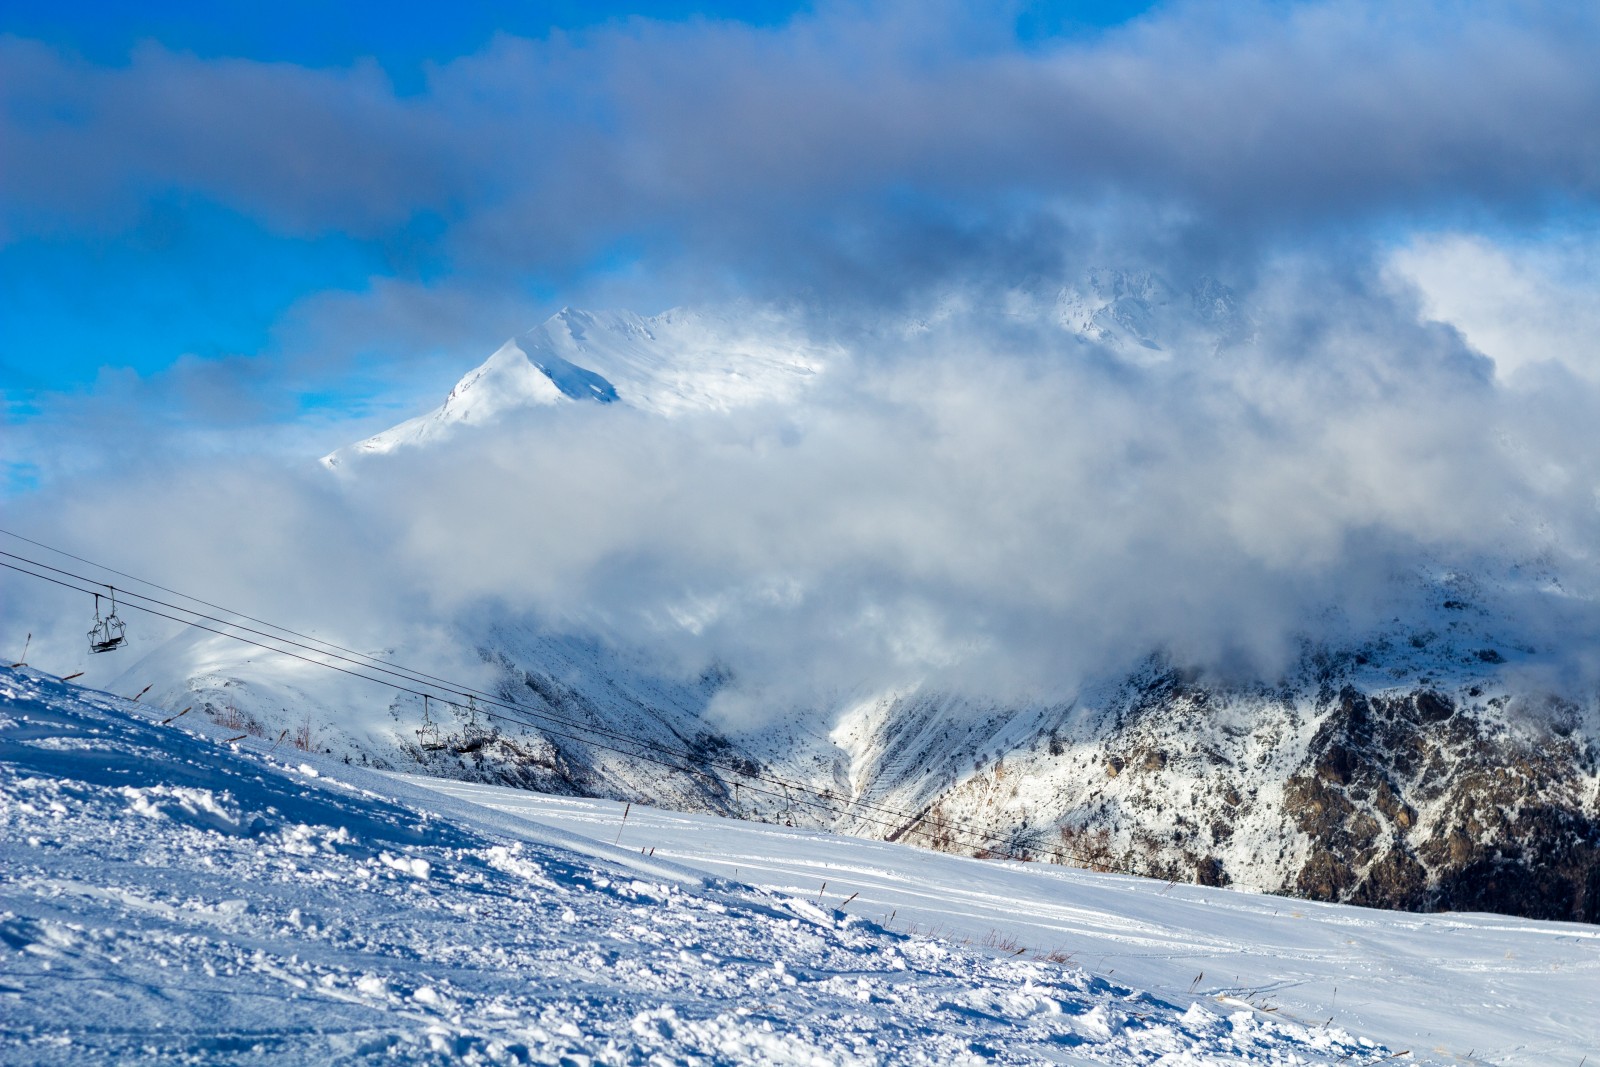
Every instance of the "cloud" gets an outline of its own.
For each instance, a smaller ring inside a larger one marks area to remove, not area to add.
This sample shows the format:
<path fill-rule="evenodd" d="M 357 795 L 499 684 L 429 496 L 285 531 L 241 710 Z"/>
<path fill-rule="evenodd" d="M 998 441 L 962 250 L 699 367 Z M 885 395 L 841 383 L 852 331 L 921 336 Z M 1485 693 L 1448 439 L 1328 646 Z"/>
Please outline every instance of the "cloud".
<path fill-rule="evenodd" d="M 1515 381 L 1522 371 L 1569 373 L 1590 382 L 1600 381 L 1600 310 L 1594 295 L 1600 288 L 1600 257 L 1593 242 L 1576 233 L 1536 242 L 1502 243 L 1474 233 L 1422 234 L 1392 254 L 1388 266 L 1398 279 L 1416 286 L 1423 296 L 1426 315 L 1459 328 L 1470 343 L 1493 359 L 1499 376 Z"/>
<path fill-rule="evenodd" d="M 481 52 L 435 67 L 424 93 L 400 98 L 374 64 L 333 70 L 183 55 L 148 45 L 121 68 L 99 67 L 22 40 L 5 40 L 7 193 L 13 229 L 25 223 L 14 208 L 65 218 L 102 213 L 155 187 L 189 187 L 295 232 L 379 233 L 425 210 L 449 220 L 444 242 L 461 263 L 548 269 L 580 263 L 621 235 L 659 236 L 671 243 L 748 238 L 776 216 L 877 209 L 885 196 L 909 190 L 938 204 L 995 205 L 1010 197 L 1148 197 L 1232 226 L 1302 224 L 1450 201 L 1525 210 L 1554 195 L 1592 203 L 1600 185 L 1600 141 L 1588 120 L 1600 102 L 1600 78 L 1592 62 L 1600 21 L 1586 6 L 1313 4 L 1229 7 L 1178 4 L 1096 37 L 1021 50 L 1001 31 L 1005 18 L 957 6 L 833 5 L 770 29 L 718 22 L 632 22 L 538 40 L 501 37 Z"/>
<path fill-rule="evenodd" d="M 235 59 L 201 59 L 148 44 L 137 49 L 125 67 L 98 66 L 26 40 L 0 39 L 7 74 L 0 86 L 8 110 L 0 138 L 10 160 L 4 189 L 13 233 L 28 225 L 58 229 L 126 225 L 147 197 L 173 189 L 197 192 L 266 221 L 285 232 L 373 234 L 448 193 L 433 151 L 442 141 L 438 114 L 410 107 L 396 96 L 375 63 L 328 71 Z"/>
<path fill-rule="evenodd" d="M 1053 286 L 998 290 L 984 280 L 933 295 L 907 316 L 833 321 L 792 308 L 767 312 L 845 350 L 799 404 L 665 418 L 611 404 L 545 408 L 431 447 L 356 465 L 353 479 L 257 462 L 154 462 L 64 494 L 24 501 L 19 522 L 105 556 L 107 544 L 141 571 L 293 624 L 325 626 L 353 647 L 402 645 L 424 663 L 440 649 L 435 622 L 521 616 L 562 631 L 591 632 L 688 677 L 719 661 L 741 680 L 725 711 L 748 715 L 841 692 L 935 684 L 984 699 L 1058 698 L 1164 648 L 1184 662 L 1270 679 L 1296 656 L 1300 639 L 1363 640 L 1398 614 L 1422 620 L 1439 594 L 1418 579 L 1458 572 L 1478 575 L 1500 639 L 1538 650 L 1532 662 L 1552 671 L 1589 671 L 1600 579 L 1585 548 L 1600 531 L 1593 502 L 1600 461 L 1571 448 L 1592 426 L 1600 394 L 1585 382 L 1506 389 L 1456 330 L 1427 320 L 1417 295 L 1387 280 L 1375 264 L 1286 255 L 1238 298 L 1251 316 L 1251 336 L 1222 345 L 1187 313 L 1169 322 L 1161 351 L 1084 344 L 1052 318 Z M 1551 601 L 1545 572 L 1559 576 L 1561 594 Z"/>
<path fill-rule="evenodd" d="M 154 190 L 187 190 L 289 236 L 344 232 L 392 244 L 412 267 L 353 292 L 309 294 L 278 322 L 268 356 L 107 381 L 79 413 L 57 408 L 10 461 L 58 466 L 14 511 L 29 528 L 296 625 L 313 618 L 359 643 L 425 643 L 433 622 L 493 609 L 601 633 L 689 672 L 719 658 L 773 697 L 932 679 L 979 694 L 1058 693 L 1162 647 L 1189 661 L 1271 675 L 1308 630 L 1338 639 L 1414 608 L 1394 576 L 1460 569 L 1526 583 L 1526 561 L 1555 560 L 1567 606 L 1507 593 L 1506 632 L 1566 663 L 1593 637 L 1596 464 L 1587 442 L 1600 404 L 1583 341 L 1585 283 L 1570 263 L 1487 243 L 1470 228 L 1592 210 L 1599 189 L 1600 19 L 1587 7 L 1324 4 L 1228 8 L 1178 4 L 1108 33 L 1019 49 L 980 8 L 831 5 L 777 27 L 639 21 L 537 40 L 510 38 L 431 70 L 424 91 L 400 97 L 375 66 L 327 69 L 192 57 L 153 46 L 105 68 L 17 39 L 0 40 L 6 234 L 115 235 Z M 518 326 L 522 307 L 572 293 L 621 295 L 644 311 L 677 301 L 771 300 L 797 331 L 850 352 L 801 407 L 666 420 L 614 408 L 557 409 L 337 483 L 298 463 L 373 426 L 305 425 L 283 415 L 288 384 L 313 393 L 321 376 L 394 376 L 414 399 L 421 370 L 441 367 L 441 388 Z M 1149 359 L 1069 339 L 1049 320 L 1049 297 L 1097 262 L 1150 268 L 1184 292 L 1209 272 L 1235 284 L 1251 325 L 1227 343 L 1180 324 Z M 200 430 L 168 436 L 150 412 L 182 392 Z M 1381 262 L 1369 245 L 1398 231 L 1415 239 Z M 267 450 L 257 432 L 277 420 L 289 435 Z"/>
<path fill-rule="evenodd" d="M 978 5 L 835 4 L 777 25 L 634 20 L 540 38 L 497 37 L 477 53 L 432 66 L 419 92 L 398 93 L 375 63 L 326 68 L 190 55 L 149 42 L 119 65 L 98 64 L 33 41 L 0 36 L 0 239 L 26 260 L 31 239 L 91 249 L 70 263 L 109 308 L 153 273 L 194 296 L 183 330 L 166 337 L 144 298 L 121 320 L 140 324 L 145 363 L 224 345 L 270 366 L 288 411 L 294 394 L 357 396 L 383 406 L 414 402 L 422 384 L 450 379 L 438 360 L 525 327 L 562 303 L 661 309 L 677 304 L 794 297 L 870 315 L 984 274 L 1000 285 L 1063 274 L 1072 262 L 1162 262 L 1171 273 L 1204 271 L 1248 284 L 1265 256 L 1314 241 L 1329 246 L 1404 227 L 1406 218 L 1525 221 L 1593 207 L 1600 182 L 1600 139 L 1590 120 L 1600 104 L 1600 18 L 1589 7 L 1416 4 L 1169 5 L 1102 34 L 1017 45 L 1009 12 Z M 172 228 L 215 235 L 226 218 L 256 250 L 231 268 L 215 249 L 191 262 L 94 254 L 143 241 L 154 203 Z M 62 306 L 8 360 L 52 358 L 50 343 L 81 349 L 92 340 Z"/>

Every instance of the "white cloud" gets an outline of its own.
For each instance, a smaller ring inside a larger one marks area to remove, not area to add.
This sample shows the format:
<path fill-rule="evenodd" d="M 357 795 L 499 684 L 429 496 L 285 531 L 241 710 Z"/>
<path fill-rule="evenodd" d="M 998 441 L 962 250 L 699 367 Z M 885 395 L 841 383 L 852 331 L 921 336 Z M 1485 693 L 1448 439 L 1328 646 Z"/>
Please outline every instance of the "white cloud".
<path fill-rule="evenodd" d="M 1591 383 L 1600 380 L 1600 238 L 1503 243 L 1470 232 L 1422 235 L 1392 253 L 1388 266 L 1395 277 L 1418 288 L 1427 317 L 1455 326 L 1471 344 L 1494 360 L 1498 376 L 1512 380 L 1521 370 L 1541 364 L 1555 365 Z"/>
<path fill-rule="evenodd" d="M 1018 318 L 1028 300 L 977 282 L 957 300 L 930 296 L 920 332 L 864 318 L 810 326 L 849 352 L 799 401 L 666 418 L 613 405 L 561 405 L 363 464 L 347 479 L 256 463 L 164 460 L 26 500 L 16 521 L 153 575 L 294 624 L 324 626 L 353 646 L 427 644 L 411 635 L 439 620 L 505 612 L 600 634 L 689 673 L 724 662 L 750 691 L 720 708 L 780 707 L 815 694 L 934 681 L 990 697 L 1056 693 L 1164 647 L 1188 662 L 1272 674 L 1306 635 L 1338 639 L 1392 614 L 1405 591 L 1392 580 L 1422 565 L 1505 574 L 1511 564 L 1542 559 L 1559 572 L 1567 595 L 1558 618 L 1533 596 L 1503 620 L 1510 634 L 1543 643 L 1552 664 L 1593 645 L 1600 575 L 1586 548 L 1600 536 L 1600 456 L 1577 448 L 1600 416 L 1600 390 L 1579 380 L 1502 387 L 1454 332 L 1417 320 L 1416 308 L 1356 263 L 1340 268 L 1306 257 L 1277 259 L 1243 300 L 1253 317 L 1252 339 L 1219 349 L 1206 330 L 1164 336 L 1165 361 L 1130 360 L 1070 335 L 1048 318 Z M 5 606 L 20 626 L 23 600 Z"/>

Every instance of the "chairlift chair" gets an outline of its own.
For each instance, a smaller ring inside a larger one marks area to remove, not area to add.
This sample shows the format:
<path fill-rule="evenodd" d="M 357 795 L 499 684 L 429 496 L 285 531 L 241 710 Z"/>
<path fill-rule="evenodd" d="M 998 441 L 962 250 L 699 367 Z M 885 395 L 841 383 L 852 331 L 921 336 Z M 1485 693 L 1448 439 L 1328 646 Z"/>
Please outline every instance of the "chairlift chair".
<path fill-rule="evenodd" d="M 429 697 L 424 693 L 423 698 L 423 726 L 416 731 L 421 749 L 425 751 L 440 751 L 447 747 L 440 735 L 437 724 L 431 718 Z"/>
<path fill-rule="evenodd" d="M 95 602 L 95 624 L 88 634 L 90 653 L 102 653 L 112 651 L 123 646 L 126 642 L 125 624 L 116 614 L 114 588 L 110 596 L 111 602 L 111 610 L 103 619 L 100 614 L 100 594 L 94 594 Z"/>

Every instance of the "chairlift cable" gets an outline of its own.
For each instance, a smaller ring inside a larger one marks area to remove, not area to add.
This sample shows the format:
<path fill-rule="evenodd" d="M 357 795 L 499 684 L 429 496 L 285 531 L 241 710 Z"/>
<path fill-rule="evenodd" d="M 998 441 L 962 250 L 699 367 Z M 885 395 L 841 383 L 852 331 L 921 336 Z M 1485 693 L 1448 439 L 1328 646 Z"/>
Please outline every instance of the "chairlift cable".
<path fill-rule="evenodd" d="M 432 687 L 444 690 L 452 696 L 470 699 L 475 695 L 493 705 L 511 710 L 515 710 L 586 733 L 608 738 L 626 744 L 650 748 L 675 756 L 751 776 L 740 768 L 701 756 L 672 750 L 656 741 L 638 739 L 632 735 L 582 722 L 513 702 L 508 702 L 491 694 L 446 680 L 441 680 Z M 397 669 L 376 664 L 363 663 L 319 648 L 234 623 L 187 608 L 141 594 L 123 591 L 129 595 L 152 604 L 189 614 L 201 619 L 246 632 L 273 641 L 305 650 L 314 654 L 345 662 L 364 670 L 377 671 L 416 685 L 428 685 L 432 676 L 401 667 Z M 288 655 L 296 655 L 285 650 L 241 637 L 234 633 L 217 630 L 137 604 L 130 604 L 136 609 L 250 644 Z M 85 582 L 93 583 L 93 579 L 77 573 L 0 550 L 0 555 Z M 369 677 L 334 665 L 298 655 L 294 657 L 327 666 L 358 677 Z M 423 691 L 396 685 L 397 689 L 421 695 Z M 536 729 L 543 729 L 538 724 L 517 720 L 511 720 Z M 456 700 L 446 700 L 453 707 L 461 707 Z M 198 598 L 184 597 L 198 602 Z M 716 782 L 722 780 L 711 776 Z"/>
<path fill-rule="evenodd" d="M 238 641 L 255 647 L 274 652 L 315 665 L 324 667 L 362 679 L 387 685 L 399 691 L 421 697 L 430 697 L 439 699 L 438 694 L 430 694 L 420 689 L 414 689 L 383 678 L 379 678 L 307 656 L 296 653 L 289 650 L 241 636 L 238 634 L 216 629 L 188 619 L 173 615 L 139 604 L 127 604 L 126 606 L 162 618 Z M 89 589 L 83 589 L 68 582 L 30 571 L 12 564 L 0 560 L 0 566 L 80 592 L 93 592 Z M 590 729 L 584 725 L 541 713 L 534 709 L 525 709 L 518 705 L 495 701 L 495 705 L 518 710 L 525 710 L 536 717 L 545 718 L 563 725 L 568 725 L 581 729 Z M 486 716 L 504 718 L 538 729 L 545 729 L 541 724 L 528 722 L 498 713 L 485 712 Z M 23 561 L 62 573 L 59 568 L 54 568 L 29 560 Z M 81 581 L 90 581 L 82 576 L 68 575 Z M 282 641 L 285 645 L 291 643 L 268 635 L 270 639 Z M 571 738 L 586 743 L 593 743 L 581 738 Z M 454 707 L 460 706 L 450 701 L 444 701 Z M 619 735 L 624 740 L 633 740 L 623 735 Z M 12 555 L 7 553 L 0 553 L 0 555 Z M 326 654 L 312 649 L 319 654 Z"/>
<path fill-rule="evenodd" d="M 510 703 L 447 680 L 436 679 L 440 688 L 469 699 L 475 692 L 493 706 L 520 712 L 585 733 L 612 738 L 620 742 L 648 748 L 660 755 L 622 749 L 583 737 L 560 731 L 501 712 L 484 711 L 485 716 L 523 725 L 549 735 L 658 765 L 726 787 L 727 781 L 707 771 L 704 766 L 716 767 L 743 776 L 750 791 L 786 801 L 786 810 L 791 810 L 795 800 L 789 789 L 801 794 L 800 804 L 835 814 L 832 802 L 816 788 L 764 772 L 750 773 L 739 767 L 724 764 L 685 752 L 676 752 L 654 741 L 642 741 L 627 735 L 571 720 L 516 703 Z M 143 604 L 131 603 L 124 606 L 305 662 L 427 699 L 429 692 L 295 652 L 161 611 Z M 263 637 L 269 640 L 304 649 L 318 655 L 340 660 L 368 670 L 376 670 L 418 685 L 425 685 L 436 677 L 417 672 L 405 673 L 351 660 L 320 649 L 246 627 L 124 589 L 124 593 L 142 600 Z M 850 805 L 856 817 L 865 822 L 894 830 L 904 828 L 908 820 L 914 823 L 925 813 L 917 813 L 857 797 Z M 1135 876 L 1148 876 L 1069 847 L 1050 846 L 1035 849 L 1039 854 L 1073 860 Z M 1004 846 L 1008 842 L 1002 837 L 967 824 L 951 820 L 943 825 L 952 832 L 977 841 Z M 0 555 L 92 585 L 106 585 L 86 576 L 1 550 Z M 86 588 L 0 560 L 0 566 L 78 592 L 95 594 L 94 588 Z M 294 631 L 223 608 L 216 608 L 288 633 Z M 195 597 L 168 589 L 163 590 L 188 600 L 217 607 Z M 2 532 L 53 551 L 60 551 L 0 528 Z M 97 567 L 101 565 L 64 552 L 59 553 Z M 749 783 L 750 778 L 778 788 L 763 788 Z M 677 756 L 688 763 L 676 763 L 659 756 Z M 893 819 L 873 817 L 865 812 L 874 812 Z M 453 707 L 460 707 L 453 701 L 445 701 Z"/>
<path fill-rule="evenodd" d="M 485 715 L 537 729 L 545 734 L 647 762 L 725 787 L 728 783 L 700 767 L 678 763 L 647 753 L 621 749 L 499 712 L 485 711 Z M 418 696 L 428 697 L 426 692 L 342 667 L 159 611 L 139 604 L 131 604 L 136 610 L 332 670 Z M 801 794 L 799 803 L 804 806 L 824 809 L 833 814 L 832 805 L 821 799 L 821 794 L 811 787 L 765 774 L 748 774 L 737 768 L 723 768 L 779 787 L 775 789 L 746 784 L 752 792 L 785 801 L 785 810 L 791 812 L 796 801 L 789 787 Z M 857 800 L 856 807 L 895 817 L 893 821 L 856 811 L 856 816 L 863 822 L 892 830 L 903 829 L 906 820 L 918 820 L 919 814 L 877 803 Z M 1089 865 L 1137 876 L 1145 875 L 1077 850 L 1052 846 L 1035 849 L 1038 853 L 1061 859 L 1073 859 Z M 997 835 L 954 820 L 943 824 L 952 832 L 981 843 L 1005 845 L 1007 840 Z M 0 566 L 80 592 L 93 591 L 1 561 Z M 533 716 L 566 722 L 517 705 L 493 701 L 497 706 L 524 710 Z M 647 744 L 658 752 L 677 755 L 659 744 L 623 738 L 633 744 Z M 570 723 L 575 729 L 598 732 L 584 724 Z M 28 563 L 65 573 L 34 561 L 24 559 Z M 79 581 L 92 583 L 92 579 L 70 574 Z M 682 754 L 687 760 L 696 758 L 688 754 Z"/>
<path fill-rule="evenodd" d="M 235 640 L 256 647 L 392 688 L 422 698 L 431 695 L 421 690 L 411 688 L 386 679 L 373 676 L 224 631 L 138 604 L 126 605 L 145 613 Z M 532 722 L 499 712 L 485 712 L 486 717 L 498 718 L 539 730 L 546 734 L 630 757 L 644 760 L 717 782 L 722 781 L 703 769 L 671 763 L 646 753 L 626 751 L 602 744 L 591 739 L 555 730 L 544 724 Z M 93 592 L 47 575 L 36 573 L 0 560 L 0 566 L 79 592 Z M 516 705 L 499 705 L 516 709 Z M 529 709 L 530 714 L 539 714 Z"/>
<path fill-rule="evenodd" d="M 337 645 L 332 642 L 285 627 L 188 594 L 66 551 L 1 527 L 0 534 L 31 544 L 62 556 L 201 605 L 308 641 L 312 641 L 376 664 L 385 662 L 369 654 Z M 418 677 L 442 684 L 450 684 L 444 679 L 414 671 Z M 178 610 L 191 610 L 168 604 Z"/>
<path fill-rule="evenodd" d="M 314 665 L 324 667 L 353 677 L 383 685 L 414 696 L 438 699 L 437 695 L 311 657 L 222 630 L 139 604 L 129 604 L 136 610 L 221 636 Z M 551 736 L 652 763 L 723 786 L 727 783 L 702 767 L 673 762 L 650 753 L 616 748 L 593 739 L 553 729 L 545 723 L 535 722 L 502 712 L 485 711 L 485 717 L 499 719 L 529 727 Z M 525 712 L 530 715 L 581 731 L 609 733 L 587 725 L 548 715 L 524 706 L 493 700 L 495 706 Z M 92 593 L 92 590 L 0 560 L 0 566 L 74 591 Z M 643 741 L 623 735 L 613 735 L 626 742 L 651 749 L 660 754 L 681 755 L 655 742 Z M 751 790 L 775 797 L 781 796 L 780 792 L 750 786 Z M 696 759 L 691 754 L 681 753 L 686 760 Z M 78 575 L 70 575 L 80 581 L 91 581 Z M 23 560 L 31 564 L 45 566 L 30 560 Z M 447 701 L 454 708 L 460 705 Z"/>
<path fill-rule="evenodd" d="M 545 734 L 647 762 L 719 785 L 726 789 L 727 782 L 701 767 L 673 762 L 648 753 L 622 749 L 500 712 L 485 711 L 485 715 L 539 730 Z M 138 604 L 131 604 L 136 610 L 345 674 L 418 696 L 429 696 L 426 692 L 247 638 Z M 745 784 L 752 792 L 785 801 L 786 811 L 792 811 L 796 801 L 790 789 L 801 794 L 799 802 L 803 806 L 823 809 L 834 815 L 833 807 L 812 787 L 768 774 L 751 774 L 738 767 L 722 767 L 746 778 L 777 785 L 776 789 Z M 855 816 L 864 822 L 893 830 L 904 829 L 907 820 L 917 821 L 921 814 L 857 798 Z M 1073 859 L 1089 865 L 1137 876 L 1142 873 L 1110 863 L 1106 859 L 1068 848 L 1052 846 L 1035 849 L 1038 853 L 1062 859 Z M 1005 845 L 1007 840 L 997 835 L 953 820 L 943 824 L 952 832 L 982 843 Z M 517 710 L 585 732 L 610 733 L 587 725 L 566 720 L 519 705 L 492 700 L 495 706 Z M 1 561 L 0 566 L 80 592 L 92 593 L 94 589 L 87 589 Z M 642 742 L 625 735 L 613 735 L 630 744 L 647 746 L 662 754 L 680 755 L 687 760 L 697 759 L 690 754 L 674 752 L 655 742 Z M 92 579 L 7 553 L 1 553 L 94 585 Z M 863 808 L 895 819 L 876 818 L 859 810 Z M 712 766 L 722 766 L 713 761 L 701 760 Z"/>
<path fill-rule="evenodd" d="M 347 663 L 359 668 L 390 675 L 416 685 L 431 685 L 455 696 L 470 699 L 474 695 L 498 706 L 523 710 L 538 717 L 619 741 L 632 744 L 654 744 L 641 741 L 629 734 L 583 723 L 546 712 L 542 712 L 514 702 L 507 703 L 490 693 L 395 664 L 386 665 L 385 661 L 364 662 L 311 645 L 285 638 L 142 594 L 124 590 L 125 594 L 140 600 L 264 638 Z M 93 578 L 1 550 L 0 555 L 85 582 L 94 582 Z M 174 618 L 135 604 L 136 608 L 167 618 Z M 226 636 L 236 636 L 203 626 L 199 628 Z M 204 604 L 198 599 L 180 593 L 176 595 Z M 269 623 L 262 623 L 275 629 L 286 629 Z M 703 760 L 714 765 L 719 765 L 713 760 Z M 460 706 L 454 701 L 448 701 L 454 706 Z M 174 619 L 180 623 L 188 620 Z"/>
<path fill-rule="evenodd" d="M 286 638 L 139 593 L 124 589 L 124 594 L 165 608 L 186 613 L 205 620 L 341 661 L 369 670 L 374 670 L 419 684 L 434 683 L 437 687 L 464 697 L 474 694 L 485 695 L 482 691 L 460 686 L 456 683 L 397 665 L 385 665 L 385 662 L 360 653 L 353 653 L 358 659 L 328 651 L 324 648 Z M 34 566 L 83 581 L 93 581 L 83 575 L 1 550 L 0 556 L 22 561 Z M 293 633 L 285 628 L 268 623 L 261 623 L 272 628 Z M 206 603 L 180 593 L 174 594 L 199 603 Z M 338 647 L 309 636 L 307 640 Z M 250 617 L 234 612 L 227 612 L 245 618 Z"/>

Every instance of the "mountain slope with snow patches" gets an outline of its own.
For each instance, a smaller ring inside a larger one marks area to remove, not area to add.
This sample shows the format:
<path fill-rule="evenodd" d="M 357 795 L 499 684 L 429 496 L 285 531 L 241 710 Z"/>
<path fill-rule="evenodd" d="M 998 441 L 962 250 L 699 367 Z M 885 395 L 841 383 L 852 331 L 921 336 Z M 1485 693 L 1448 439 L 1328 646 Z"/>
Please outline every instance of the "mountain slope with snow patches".
<path fill-rule="evenodd" d="M 35 673 L 0 668 L 0 1060 L 44 1064 L 165 1062 L 682 1063 L 1348 1063 L 1393 1058 L 1394 1052 L 1334 1025 L 1294 1022 L 1236 999 L 1143 993 L 1056 962 L 893 933 L 846 910 L 752 888 L 675 862 L 460 800 L 309 752 L 227 736 L 217 725 L 74 687 Z M 1413 1052 L 1413 1062 L 1450 1062 Z M 826 855 L 821 837 L 807 851 Z"/>
<path fill-rule="evenodd" d="M 1600 726 L 1593 706 L 1527 693 L 1519 673 L 1532 653 L 1493 643 L 1493 600 L 1483 593 L 1470 605 L 1456 584 L 1433 591 L 1443 604 L 1433 629 L 1398 624 L 1346 649 L 1309 646 L 1296 668 L 1273 685 L 1222 683 L 1154 657 L 1132 673 L 1087 686 L 1068 703 L 984 707 L 935 689 L 920 688 L 806 709 L 743 731 L 707 716 L 723 678 L 673 680 L 596 642 L 502 625 L 457 636 L 480 645 L 495 698 L 525 710 L 500 721 L 436 703 L 428 719 L 419 699 L 201 633 L 185 633 L 128 669 L 118 686 L 129 692 L 159 678 L 151 698 L 268 740 L 304 729 L 320 749 L 367 764 L 568 795 L 597 796 L 844 831 L 956 852 L 1038 858 L 1063 851 L 1080 863 L 1185 881 L 1416 910 L 1471 909 L 1593 921 L 1600 912 Z M 833 805 L 800 805 L 739 787 L 755 772 L 773 773 L 838 797 Z"/>
<path fill-rule="evenodd" d="M 446 631 L 457 643 L 476 650 L 481 690 L 501 704 L 485 705 L 481 714 L 437 699 L 426 708 L 418 696 L 323 667 L 327 661 L 384 680 L 383 665 L 394 661 L 391 650 L 375 650 L 369 663 L 320 657 L 318 664 L 287 657 L 207 631 L 185 630 L 132 662 L 110 687 L 132 691 L 151 683 L 147 699 L 173 708 L 192 708 L 194 716 L 240 734 L 271 741 L 297 734 L 323 754 L 382 769 L 411 769 L 469 781 L 492 782 L 563 794 L 612 796 L 696 810 L 757 816 L 771 813 L 757 803 L 735 803 L 735 784 L 699 769 L 686 773 L 640 755 L 688 753 L 691 769 L 703 761 L 756 767 L 756 758 L 703 718 L 719 681 L 714 677 L 686 680 L 662 676 L 589 638 L 545 633 L 532 627 L 502 622 Z"/>
<path fill-rule="evenodd" d="M 802 696 L 782 715 L 751 727 L 711 714 L 726 677 L 674 678 L 601 635 L 560 635 L 468 614 L 445 623 L 457 659 L 477 659 L 498 698 L 589 727 L 617 732 L 694 765 L 690 774 L 616 753 L 540 722 L 481 724 L 450 711 L 431 721 L 418 700 L 351 686 L 347 679 L 190 633 L 134 663 L 119 682 L 128 692 L 153 681 L 161 698 L 271 739 L 304 725 L 332 752 L 375 764 L 470 780 L 821 826 L 955 850 L 1029 856 L 1062 849 L 1086 861 L 1177 879 L 1410 909 L 1482 908 L 1540 917 L 1600 921 L 1600 702 L 1545 670 L 1563 620 L 1594 597 L 1566 586 L 1545 562 L 1477 561 L 1468 571 L 1422 559 L 1396 569 L 1374 625 L 1328 622 L 1276 678 L 1227 678 L 1144 648 L 1051 701 L 986 701 L 911 680 L 890 690 Z M 439 410 L 329 457 L 330 464 L 383 453 L 396 465 L 450 435 L 580 402 L 638 409 L 663 418 L 769 402 L 780 412 L 803 404 L 810 382 L 853 355 L 813 340 L 779 312 L 670 312 L 654 317 L 566 310 L 505 346 L 461 382 Z M 1209 280 L 1183 290 L 1151 274 L 1094 270 L 1067 285 L 1012 292 L 997 311 L 1065 343 L 1050 358 L 1109 358 L 1140 373 L 1159 373 L 1175 359 L 1248 343 L 1256 325 L 1231 291 Z M 800 809 L 740 790 L 738 767 L 766 769 L 845 799 L 837 810 Z M 864 803 L 906 813 L 891 825 L 858 815 Z M 930 329 L 930 319 L 891 324 L 886 333 Z M 972 311 L 951 296 L 933 318 Z M 985 840 L 950 832 L 952 824 L 978 828 Z"/>

